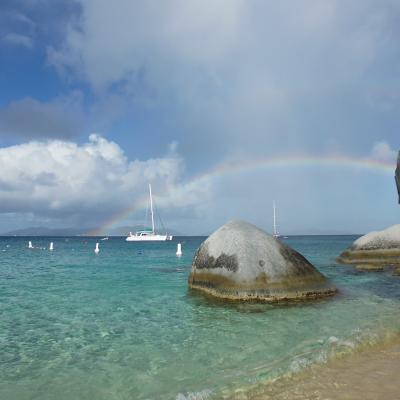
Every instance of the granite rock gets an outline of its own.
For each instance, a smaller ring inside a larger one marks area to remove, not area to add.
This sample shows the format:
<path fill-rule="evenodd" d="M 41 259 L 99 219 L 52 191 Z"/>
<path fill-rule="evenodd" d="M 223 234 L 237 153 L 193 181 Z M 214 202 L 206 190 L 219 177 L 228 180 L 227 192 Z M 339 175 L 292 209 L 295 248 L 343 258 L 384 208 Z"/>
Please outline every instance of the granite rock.
<path fill-rule="evenodd" d="M 277 301 L 300 299 L 315 298 L 333 295 L 336 291 L 335 287 L 307 260 L 302 255 L 252 224 L 241 221 L 231 221 L 218 229 L 201 244 L 194 257 L 189 282 L 189 288 L 200 290 L 214 296 L 225 299 L 238 300 Z"/>
<path fill-rule="evenodd" d="M 337 258 L 339 263 L 355 265 L 358 269 L 365 270 L 381 270 L 386 266 L 400 265 L 400 224 L 394 225 L 384 230 L 371 232 L 359 238 Z"/>

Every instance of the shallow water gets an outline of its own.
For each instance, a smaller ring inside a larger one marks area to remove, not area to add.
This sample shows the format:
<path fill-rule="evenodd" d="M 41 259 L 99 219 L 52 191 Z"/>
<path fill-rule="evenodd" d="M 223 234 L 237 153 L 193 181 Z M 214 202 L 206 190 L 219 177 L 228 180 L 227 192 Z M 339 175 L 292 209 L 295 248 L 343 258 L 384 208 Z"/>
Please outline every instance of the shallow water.
<path fill-rule="evenodd" d="M 0 395 L 1 399 L 133 399 L 200 399 L 225 397 L 239 388 L 245 388 L 292 371 L 298 371 L 314 362 L 324 362 L 330 357 L 354 350 L 360 344 L 377 342 L 400 331 L 400 280 L 389 273 L 363 273 L 335 263 L 335 257 L 356 238 L 348 236 L 285 238 L 287 243 L 302 253 L 336 284 L 340 292 L 335 298 L 309 303 L 273 306 L 256 304 L 222 304 L 188 292 L 187 280 L 194 251 L 204 238 L 183 238 L 183 258 L 175 257 L 176 241 L 163 243 L 127 243 L 121 237 L 100 242 L 100 254 L 93 252 L 97 238 L 32 238 L 35 247 L 47 247 L 52 240 L 56 250 L 26 249 L 28 238 L 0 238 Z"/>
<path fill-rule="evenodd" d="M 400 368 L 400 338 L 396 337 L 389 341 L 382 344 L 353 351 L 350 355 L 342 358 L 336 358 L 325 364 L 316 364 L 296 374 L 290 374 L 273 381 L 257 385 L 251 390 L 242 390 L 238 389 L 230 396 L 229 400 L 340 400 L 348 399 L 358 400 L 399 399 L 399 389 L 398 372 Z"/>

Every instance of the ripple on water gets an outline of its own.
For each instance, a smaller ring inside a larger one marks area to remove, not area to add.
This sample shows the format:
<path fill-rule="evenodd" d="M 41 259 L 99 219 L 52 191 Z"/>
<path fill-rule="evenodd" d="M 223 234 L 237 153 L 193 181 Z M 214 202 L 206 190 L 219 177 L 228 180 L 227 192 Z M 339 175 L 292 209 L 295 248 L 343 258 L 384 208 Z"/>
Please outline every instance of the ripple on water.
<path fill-rule="evenodd" d="M 121 239 L 111 239 L 103 244 L 101 253 L 96 257 L 93 252 L 95 239 L 71 238 L 67 241 L 52 237 L 56 250 L 52 253 L 47 251 L 29 252 L 23 239 L 7 239 L 11 245 L 0 261 L 0 398 L 28 399 L 159 399 L 220 398 L 222 393 L 255 384 L 306 368 L 311 364 L 324 363 L 334 356 L 357 350 L 365 342 L 374 343 L 387 334 L 399 331 L 399 289 L 390 276 L 384 273 L 363 274 L 333 263 L 334 257 L 351 242 L 353 238 L 324 238 L 288 239 L 290 245 L 303 253 L 340 288 L 337 298 L 310 303 L 276 305 L 231 303 L 226 305 L 187 291 L 187 278 L 192 257 L 202 238 L 186 239 L 184 255 L 178 260 L 175 255 L 176 243 L 141 245 L 141 254 L 137 255 L 138 247 Z M 46 247 L 46 241 L 38 241 L 37 246 Z"/>

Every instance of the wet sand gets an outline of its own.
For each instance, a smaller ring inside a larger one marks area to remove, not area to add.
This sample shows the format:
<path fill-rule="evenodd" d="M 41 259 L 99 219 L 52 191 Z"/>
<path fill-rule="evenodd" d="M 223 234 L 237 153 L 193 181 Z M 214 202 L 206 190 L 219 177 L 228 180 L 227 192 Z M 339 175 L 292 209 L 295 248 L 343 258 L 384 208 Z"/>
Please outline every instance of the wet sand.
<path fill-rule="evenodd" d="M 377 347 L 370 348 L 327 363 L 322 365 L 316 365 L 300 373 L 293 375 L 289 378 L 282 378 L 268 384 L 260 385 L 253 389 L 246 392 L 236 392 L 231 400 L 368 400 L 400 400 L 400 340 Z"/>

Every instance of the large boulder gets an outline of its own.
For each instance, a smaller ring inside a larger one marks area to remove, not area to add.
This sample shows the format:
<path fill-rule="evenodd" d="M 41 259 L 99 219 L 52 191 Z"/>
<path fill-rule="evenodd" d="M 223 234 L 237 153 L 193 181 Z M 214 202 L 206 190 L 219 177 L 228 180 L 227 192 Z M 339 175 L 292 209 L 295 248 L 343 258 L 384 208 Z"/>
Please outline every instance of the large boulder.
<path fill-rule="evenodd" d="M 238 300 L 280 301 L 285 300 L 315 298 L 333 295 L 337 289 L 309 262 L 300 254 L 265 232 L 253 225 L 242 221 L 231 221 L 221 227 L 204 241 L 195 254 L 189 279 L 189 287 L 203 291 L 220 298 Z"/>
<path fill-rule="evenodd" d="M 381 270 L 386 266 L 400 265 L 400 224 L 398 224 L 381 231 L 371 232 L 359 238 L 347 249 L 338 257 L 338 262 L 355 265 L 358 269 L 365 270 Z"/>

